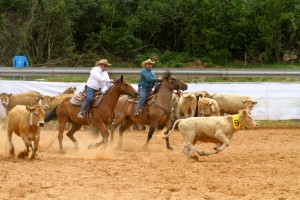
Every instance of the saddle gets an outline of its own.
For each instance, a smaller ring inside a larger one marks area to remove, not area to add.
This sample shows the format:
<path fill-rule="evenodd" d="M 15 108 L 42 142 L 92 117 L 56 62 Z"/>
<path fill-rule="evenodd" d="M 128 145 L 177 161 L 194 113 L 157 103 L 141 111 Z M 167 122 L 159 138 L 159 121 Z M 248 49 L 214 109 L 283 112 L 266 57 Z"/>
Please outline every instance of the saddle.
<path fill-rule="evenodd" d="M 151 93 L 147 96 L 145 103 L 146 104 L 151 105 L 154 100 L 155 94 Z M 139 98 L 133 98 L 129 96 L 127 97 L 127 101 L 131 103 L 136 104 L 138 103 Z"/>
<path fill-rule="evenodd" d="M 75 95 L 70 99 L 70 103 L 76 106 L 82 106 L 86 98 L 85 91 L 84 89 L 84 91 L 79 93 Z M 104 92 L 103 94 L 101 90 L 94 92 L 94 95 L 93 100 L 91 106 L 92 107 L 98 107 L 101 101 L 103 96 L 106 93 Z"/>

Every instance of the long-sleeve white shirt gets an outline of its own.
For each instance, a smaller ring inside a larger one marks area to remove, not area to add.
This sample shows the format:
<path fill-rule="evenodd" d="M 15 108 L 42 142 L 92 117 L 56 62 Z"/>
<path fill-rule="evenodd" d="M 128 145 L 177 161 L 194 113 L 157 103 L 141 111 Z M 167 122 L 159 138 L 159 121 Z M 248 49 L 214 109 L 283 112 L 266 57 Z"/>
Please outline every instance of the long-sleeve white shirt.
<path fill-rule="evenodd" d="M 110 86 L 110 79 L 108 74 L 105 70 L 104 73 L 101 68 L 97 66 L 96 66 L 90 71 L 90 75 L 88 80 L 87 81 L 87 86 L 96 90 L 98 90 L 100 87 L 102 91 L 106 91 Z"/>

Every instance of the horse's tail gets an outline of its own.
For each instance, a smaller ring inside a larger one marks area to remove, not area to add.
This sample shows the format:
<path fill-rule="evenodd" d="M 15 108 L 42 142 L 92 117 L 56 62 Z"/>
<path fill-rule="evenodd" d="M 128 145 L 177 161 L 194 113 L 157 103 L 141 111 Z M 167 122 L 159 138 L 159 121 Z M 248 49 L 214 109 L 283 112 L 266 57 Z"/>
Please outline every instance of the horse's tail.
<path fill-rule="evenodd" d="M 44 122 L 48 122 L 57 118 L 56 110 L 57 110 L 58 105 L 56 105 L 50 112 L 45 115 Z"/>
<path fill-rule="evenodd" d="M 174 131 L 174 130 L 178 124 L 182 121 L 182 119 L 178 119 L 178 121 L 177 119 L 173 125 L 172 129 L 171 130 L 168 134 L 162 136 L 163 139 L 165 139 L 169 137 Z"/>

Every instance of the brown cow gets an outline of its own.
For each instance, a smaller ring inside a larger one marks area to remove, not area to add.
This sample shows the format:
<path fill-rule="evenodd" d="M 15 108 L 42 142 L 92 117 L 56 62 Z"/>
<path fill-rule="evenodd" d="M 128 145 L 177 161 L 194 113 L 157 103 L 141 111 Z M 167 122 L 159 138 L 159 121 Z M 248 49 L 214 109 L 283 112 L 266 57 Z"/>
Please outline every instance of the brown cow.
<path fill-rule="evenodd" d="M 17 105 L 25 105 L 32 106 L 38 103 L 42 96 L 39 92 L 33 91 L 30 91 L 21 93 L 17 94 L 0 93 L 1 102 L 6 111 L 6 114 L 8 114 L 11 109 Z"/>
<path fill-rule="evenodd" d="M 55 97 L 51 97 L 47 95 L 43 96 L 42 96 L 39 103 L 40 103 L 40 106 L 41 104 L 44 108 L 46 110 L 50 108 L 50 106 L 53 107 L 52 104 L 54 104 L 54 101 L 52 101 L 56 98 Z"/>
<path fill-rule="evenodd" d="M 249 113 L 245 109 L 239 111 L 239 114 L 234 115 L 230 115 L 223 117 L 193 117 L 185 119 L 180 119 L 175 122 L 171 131 L 167 135 L 163 135 L 164 139 L 168 137 L 173 133 L 175 128 L 178 123 L 178 128 L 184 140 L 185 145 L 184 146 L 183 152 L 185 156 L 190 157 L 190 151 L 192 150 L 197 152 L 200 156 L 207 155 L 215 154 L 225 149 L 225 147 L 229 146 L 233 134 L 243 127 L 248 128 L 252 128 L 256 127 L 256 124 Z M 195 145 L 197 141 L 209 142 L 217 144 L 213 151 L 205 151 L 199 148 Z"/>
<path fill-rule="evenodd" d="M 10 147 L 10 154 L 14 157 L 14 146 L 12 142 L 12 137 L 13 131 L 17 135 L 21 137 L 25 144 L 26 148 L 23 152 L 19 153 L 18 157 L 21 158 L 28 156 L 29 152 L 29 147 L 31 147 L 32 153 L 29 159 L 33 159 L 36 155 L 36 152 L 38 148 L 38 144 L 40 139 L 40 128 L 44 126 L 44 121 L 45 113 L 43 108 L 40 104 L 33 107 L 26 106 L 22 105 L 17 105 L 10 111 L 7 117 L 8 126 L 7 131 L 8 136 L 8 140 Z M 34 142 L 34 146 L 32 146 L 32 141 Z"/>
<path fill-rule="evenodd" d="M 47 95 L 42 97 L 41 101 L 41 105 L 43 105 L 45 109 L 45 112 L 48 113 L 50 111 L 56 106 L 61 103 L 64 98 L 69 97 L 71 97 L 75 94 L 59 94 L 59 95 L 52 97 L 51 97 Z"/>

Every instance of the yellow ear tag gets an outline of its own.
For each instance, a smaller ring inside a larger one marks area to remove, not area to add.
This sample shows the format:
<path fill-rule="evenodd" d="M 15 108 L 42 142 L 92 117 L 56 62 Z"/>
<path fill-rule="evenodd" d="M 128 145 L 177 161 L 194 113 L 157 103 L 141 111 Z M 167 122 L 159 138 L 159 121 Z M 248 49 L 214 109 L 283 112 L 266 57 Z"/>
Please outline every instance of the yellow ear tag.
<path fill-rule="evenodd" d="M 239 117 L 239 115 L 232 115 L 232 119 L 233 125 L 235 129 L 240 129 L 241 127 Z"/>
<path fill-rule="evenodd" d="M 52 99 L 51 104 L 52 107 L 54 105 L 54 101 Z"/>

